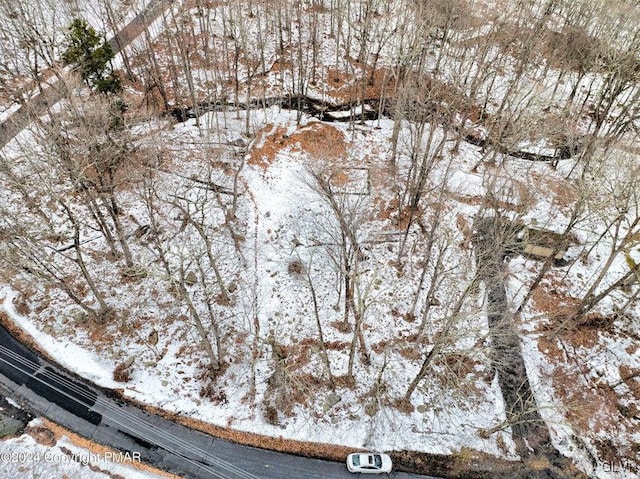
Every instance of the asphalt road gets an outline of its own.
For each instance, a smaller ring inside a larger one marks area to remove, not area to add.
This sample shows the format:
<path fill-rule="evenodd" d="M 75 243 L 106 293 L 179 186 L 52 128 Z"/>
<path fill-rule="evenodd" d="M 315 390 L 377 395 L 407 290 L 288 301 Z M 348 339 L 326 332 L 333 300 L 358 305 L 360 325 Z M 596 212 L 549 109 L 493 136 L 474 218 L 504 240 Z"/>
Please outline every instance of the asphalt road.
<path fill-rule="evenodd" d="M 57 367 L 44 361 L 14 338 L 0 325 L 0 390 L 25 406 L 35 415 L 41 415 L 83 436 L 110 447 L 139 456 L 145 462 L 183 477 L 198 479 L 212 478 L 229 479 L 310 479 L 353 478 L 359 476 L 348 473 L 344 464 L 284 454 L 236 444 L 193 430 L 109 397 L 93 386 L 72 377 Z M 400 479 L 426 479 L 431 477 L 394 471 L 388 477 Z"/>

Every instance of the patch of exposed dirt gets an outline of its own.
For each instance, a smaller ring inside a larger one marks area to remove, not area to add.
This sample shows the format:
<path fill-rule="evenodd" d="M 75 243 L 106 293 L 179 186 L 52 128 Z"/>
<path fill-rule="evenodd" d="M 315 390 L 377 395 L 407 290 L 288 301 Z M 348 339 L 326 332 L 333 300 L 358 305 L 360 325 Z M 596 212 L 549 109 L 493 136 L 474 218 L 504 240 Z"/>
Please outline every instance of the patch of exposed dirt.
<path fill-rule="evenodd" d="M 274 129 L 273 124 L 268 124 L 258 132 L 257 142 L 260 146 L 252 149 L 248 163 L 266 169 L 273 163 L 277 154 L 287 147 L 296 152 L 304 152 L 313 160 L 326 160 L 333 161 L 347 157 L 347 146 L 345 138 L 342 132 L 333 126 L 318 122 L 313 122 L 300 128 L 290 135 L 285 128 L 279 127 Z"/>

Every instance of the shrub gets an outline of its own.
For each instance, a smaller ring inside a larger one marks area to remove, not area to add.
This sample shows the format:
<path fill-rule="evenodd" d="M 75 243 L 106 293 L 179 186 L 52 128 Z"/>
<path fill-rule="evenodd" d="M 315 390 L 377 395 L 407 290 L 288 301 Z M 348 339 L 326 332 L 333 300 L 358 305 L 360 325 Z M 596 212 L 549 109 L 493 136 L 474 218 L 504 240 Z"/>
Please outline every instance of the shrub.
<path fill-rule="evenodd" d="M 120 362 L 116 367 L 113 373 L 113 377 L 114 381 L 118 382 L 127 383 L 130 379 L 130 370 L 129 366 L 124 362 Z"/>

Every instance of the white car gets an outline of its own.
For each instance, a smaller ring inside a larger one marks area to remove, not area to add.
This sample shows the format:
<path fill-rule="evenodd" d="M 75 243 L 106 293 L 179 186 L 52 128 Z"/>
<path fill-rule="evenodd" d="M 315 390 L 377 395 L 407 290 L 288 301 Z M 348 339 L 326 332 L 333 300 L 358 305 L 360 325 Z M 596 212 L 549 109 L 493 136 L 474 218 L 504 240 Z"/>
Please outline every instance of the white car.
<path fill-rule="evenodd" d="M 347 468 L 351 473 L 375 474 L 390 473 L 392 469 L 392 460 L 387 454 L 375 453 L 353 453 L 348 455 L 346 460 Z"/>

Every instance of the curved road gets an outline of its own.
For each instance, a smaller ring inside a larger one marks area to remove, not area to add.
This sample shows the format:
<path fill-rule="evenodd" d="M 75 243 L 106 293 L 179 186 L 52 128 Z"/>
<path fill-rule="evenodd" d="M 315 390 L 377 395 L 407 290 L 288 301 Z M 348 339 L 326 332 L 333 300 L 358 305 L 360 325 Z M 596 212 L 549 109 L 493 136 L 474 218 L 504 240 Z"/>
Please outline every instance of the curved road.
<path fill-rule="evenodd" d="M 295 456 L 236 444 L 190 429 L 111 398 L 98 389 L 86 383 L 80 382 L 53 365 L 46 362 L 11 336 L 4 328 L 0 326 L 0 390 L 24 404 L 34 413 L 48 418 L 62 426 L 94 441 L 131 454 L 150 464 L 175 474 L 194 479 L 216 478 L 225 479 L 326 479 L 355 478 L 346 469 L 344 464 Z M 430 477 L 393 471 L 388 477 L 400 479 L 426 479 Z"/>

